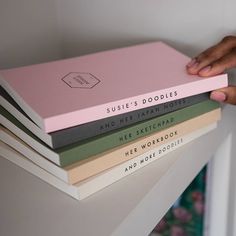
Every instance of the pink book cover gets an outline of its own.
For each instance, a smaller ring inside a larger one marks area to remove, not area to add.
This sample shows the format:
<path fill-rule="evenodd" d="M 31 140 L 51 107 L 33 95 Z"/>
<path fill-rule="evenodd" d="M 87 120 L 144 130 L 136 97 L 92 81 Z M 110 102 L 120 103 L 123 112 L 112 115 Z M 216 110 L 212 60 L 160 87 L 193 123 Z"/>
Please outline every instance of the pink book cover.
<path fill-rule="evenodd" d="M 41 129 L 48 133 L 70 127 L 131 111 L 198 94 L 210 91 L 219 88 L 228 86 L 227 74 L 222 74 L 217 76 L 206 78 L 201 78 L 197 76 L 188 75 L 185 68 L 189 58 L 171 47 L 162 42 L 152 42 L 143 44 L 86 55 L 78 57 L 45 63 L 0 71 L 0 78 L 1 84 L 22 108 Z"/>

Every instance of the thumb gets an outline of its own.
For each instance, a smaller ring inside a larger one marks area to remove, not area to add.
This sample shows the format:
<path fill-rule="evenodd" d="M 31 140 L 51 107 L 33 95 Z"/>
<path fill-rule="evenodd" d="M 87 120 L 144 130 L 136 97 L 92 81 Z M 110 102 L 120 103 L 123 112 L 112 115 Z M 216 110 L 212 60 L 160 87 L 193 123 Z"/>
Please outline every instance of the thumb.
<path fill-rule="evenodd" d="M 216 90 L 211 92 L 210 98 L 219 102 L 222 102 L 231 104 L 236 105 L 236 86 L 230 86 L 228 87 Z"/>

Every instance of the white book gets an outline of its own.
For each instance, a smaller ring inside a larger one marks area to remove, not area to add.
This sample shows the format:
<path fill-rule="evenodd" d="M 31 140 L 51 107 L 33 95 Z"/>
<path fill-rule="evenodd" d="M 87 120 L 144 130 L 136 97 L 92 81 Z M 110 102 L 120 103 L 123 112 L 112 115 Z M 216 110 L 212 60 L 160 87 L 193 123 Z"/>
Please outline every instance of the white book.
<path fill-rule="evenodd" d="M 27 158 L 21 154 L 5 143 L 0 141 L 0 152 L 3 157 L 14 163 L 19 166 L 60 190 L 64 192 L 78 200 L 81 200 L 110 185 L 128 175 L 149 164 L 154 161 L 159 159 L 168 153 L 175 150 L 184 145 L 209 132 L 213 130 L 217 127 L 217 123 L 212 123 L 212 124 L 197 130 L 189 134 L 176 139 L 162 145 L 154 149 L 132 159 L 85 180 L 73 185 L 70 185 L 56 177 L 32 162 Z M 25 148 L 31 149 L 29 146 L 25 144 Z"/>

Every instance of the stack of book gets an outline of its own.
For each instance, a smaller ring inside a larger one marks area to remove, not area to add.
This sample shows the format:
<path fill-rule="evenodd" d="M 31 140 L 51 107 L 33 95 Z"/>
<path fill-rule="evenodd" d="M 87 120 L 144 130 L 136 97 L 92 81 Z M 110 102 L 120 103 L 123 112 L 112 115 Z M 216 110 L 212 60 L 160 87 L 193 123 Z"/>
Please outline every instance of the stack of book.
<path fill-rule="evenodd" d="M 0 71 L 1 90 L 1 115 L 0 146 L 1 156 L 20 166 L 50 184 L 79 200 L 83 199 L 145 166 L 170 152 L 216 128 L 221 112 L 219 104 L 209 99 L 208 92 L 215 89 L 227 86 L 227 75 L 222 74 L 211 78 L 203 78 L 188 75 L 184 70 L 189 58 L 162 42 L 153 42 L 62 60 Z"/>

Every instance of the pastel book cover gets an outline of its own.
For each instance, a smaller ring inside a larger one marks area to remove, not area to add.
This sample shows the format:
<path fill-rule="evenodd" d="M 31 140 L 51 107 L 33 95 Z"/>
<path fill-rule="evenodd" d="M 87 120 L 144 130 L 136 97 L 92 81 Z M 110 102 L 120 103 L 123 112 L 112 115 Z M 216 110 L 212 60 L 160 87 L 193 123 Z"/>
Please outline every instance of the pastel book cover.
<path fill-rule="evenodd" d="M 190 58 L 162 42 L 152 42 L 133 46 L 101 52 L 73 58 L 17 68 L 13 69 L 1 70 L 0 75 L 1 86 L 8 92 L 24 111 L 41 129 L 48 133 L 124 113 L 160 104 L 227 86 L 227 75 L 223 74 L 207 78 L 201 78 L 197 76 L 188 75 L 185 68 Z"/>

